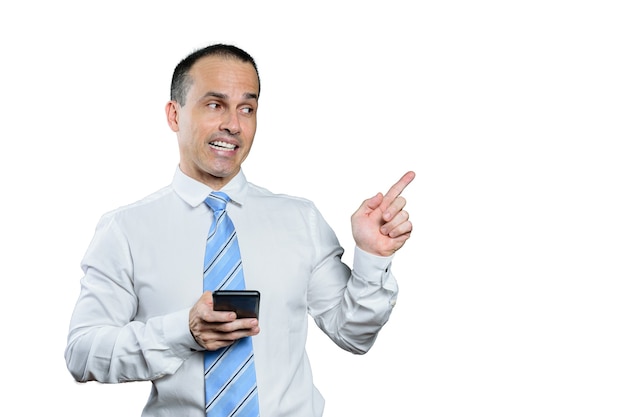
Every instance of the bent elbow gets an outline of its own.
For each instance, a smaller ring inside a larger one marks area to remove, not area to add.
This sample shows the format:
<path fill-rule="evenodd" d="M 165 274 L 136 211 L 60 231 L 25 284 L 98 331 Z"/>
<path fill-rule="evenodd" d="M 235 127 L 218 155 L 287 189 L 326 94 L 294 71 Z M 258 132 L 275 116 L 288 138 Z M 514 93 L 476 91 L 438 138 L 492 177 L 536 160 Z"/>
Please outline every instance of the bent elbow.
<path fill-rule="evenodd" d="M 72 345 L 68 345 L 65 351 L 65 355 L 66 366 L 68 370 L 76 382 L 86 382 L 90 380 L 90 379 L 86 373 L 87 360 L 86 355 L 82 355 L 74 350 Z"/>

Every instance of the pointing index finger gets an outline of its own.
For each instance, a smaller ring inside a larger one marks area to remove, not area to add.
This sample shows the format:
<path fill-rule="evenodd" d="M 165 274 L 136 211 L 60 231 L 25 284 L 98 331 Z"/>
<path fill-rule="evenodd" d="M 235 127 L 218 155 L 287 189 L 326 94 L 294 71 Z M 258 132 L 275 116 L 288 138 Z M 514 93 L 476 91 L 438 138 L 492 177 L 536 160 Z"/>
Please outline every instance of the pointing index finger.
<path fill-rule="evenodd" d="M 399 181 L 394 184 L 384 196 L 381 206 L 383 213 L 388 207 L 402 192 L 408 185 L 412 182 L 416 175 L 413 171 L 409 171 L 403 175 Z"/>

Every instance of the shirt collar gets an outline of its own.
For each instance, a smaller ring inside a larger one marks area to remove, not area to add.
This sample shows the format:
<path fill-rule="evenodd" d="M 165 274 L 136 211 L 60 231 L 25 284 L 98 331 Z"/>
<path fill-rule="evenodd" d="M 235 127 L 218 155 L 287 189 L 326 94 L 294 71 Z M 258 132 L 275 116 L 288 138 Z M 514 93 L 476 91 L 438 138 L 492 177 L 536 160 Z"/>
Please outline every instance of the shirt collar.
<path fill-rule="evenodd" d="M 182 172 L 179 166 L 177 166 L 172 183 L 173 190 L 186 202 L 192 207 L 196 207 L 204 203 L 204 201 L 213 190 L 208 186 L 188 176 Z M 244 205 L 247 186 L 247 180 L 241 168 L 239 172 L 229 183 L 219 190 L 229 195 L 232 203 L 239 206 Z"/>

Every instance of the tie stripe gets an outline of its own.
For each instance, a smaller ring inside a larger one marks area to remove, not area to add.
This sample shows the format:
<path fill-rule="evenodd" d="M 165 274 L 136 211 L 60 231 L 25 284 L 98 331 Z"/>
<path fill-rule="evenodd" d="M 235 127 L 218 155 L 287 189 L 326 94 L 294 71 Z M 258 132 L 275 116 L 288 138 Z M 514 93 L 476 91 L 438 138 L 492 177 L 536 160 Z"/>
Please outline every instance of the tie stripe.
<path fill-rule="evenodd" d="M 246 337 L 225 348 L 214 351 L 206 351 L 204 356 L 205 378 L 205 410 L 208 417 L 259 417 L 258 398 L 252 341 L 250 337 Z M 215 218 L 207 237 L 204 268 L 204 290 L 231 289 L 245 289 L 244 275 L 236 232 L 233 224 L 225 210 L 229 197 L 222 192 L 214 192 L 204 201 L 213 210 Z"/>

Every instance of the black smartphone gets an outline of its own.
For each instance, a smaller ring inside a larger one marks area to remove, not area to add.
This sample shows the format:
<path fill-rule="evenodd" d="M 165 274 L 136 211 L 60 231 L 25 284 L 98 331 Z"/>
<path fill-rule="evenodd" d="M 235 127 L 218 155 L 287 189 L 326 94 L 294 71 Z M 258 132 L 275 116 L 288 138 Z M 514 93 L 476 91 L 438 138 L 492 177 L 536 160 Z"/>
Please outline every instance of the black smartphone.
<path fill-rule="evenodd" d="M 217 311 L 233 311 L 237 314 L 237 318 L 258 318 L 260 303 L 260 292 L 255 290 L 218 290 L 213 292 L 213 308 Z"/>

